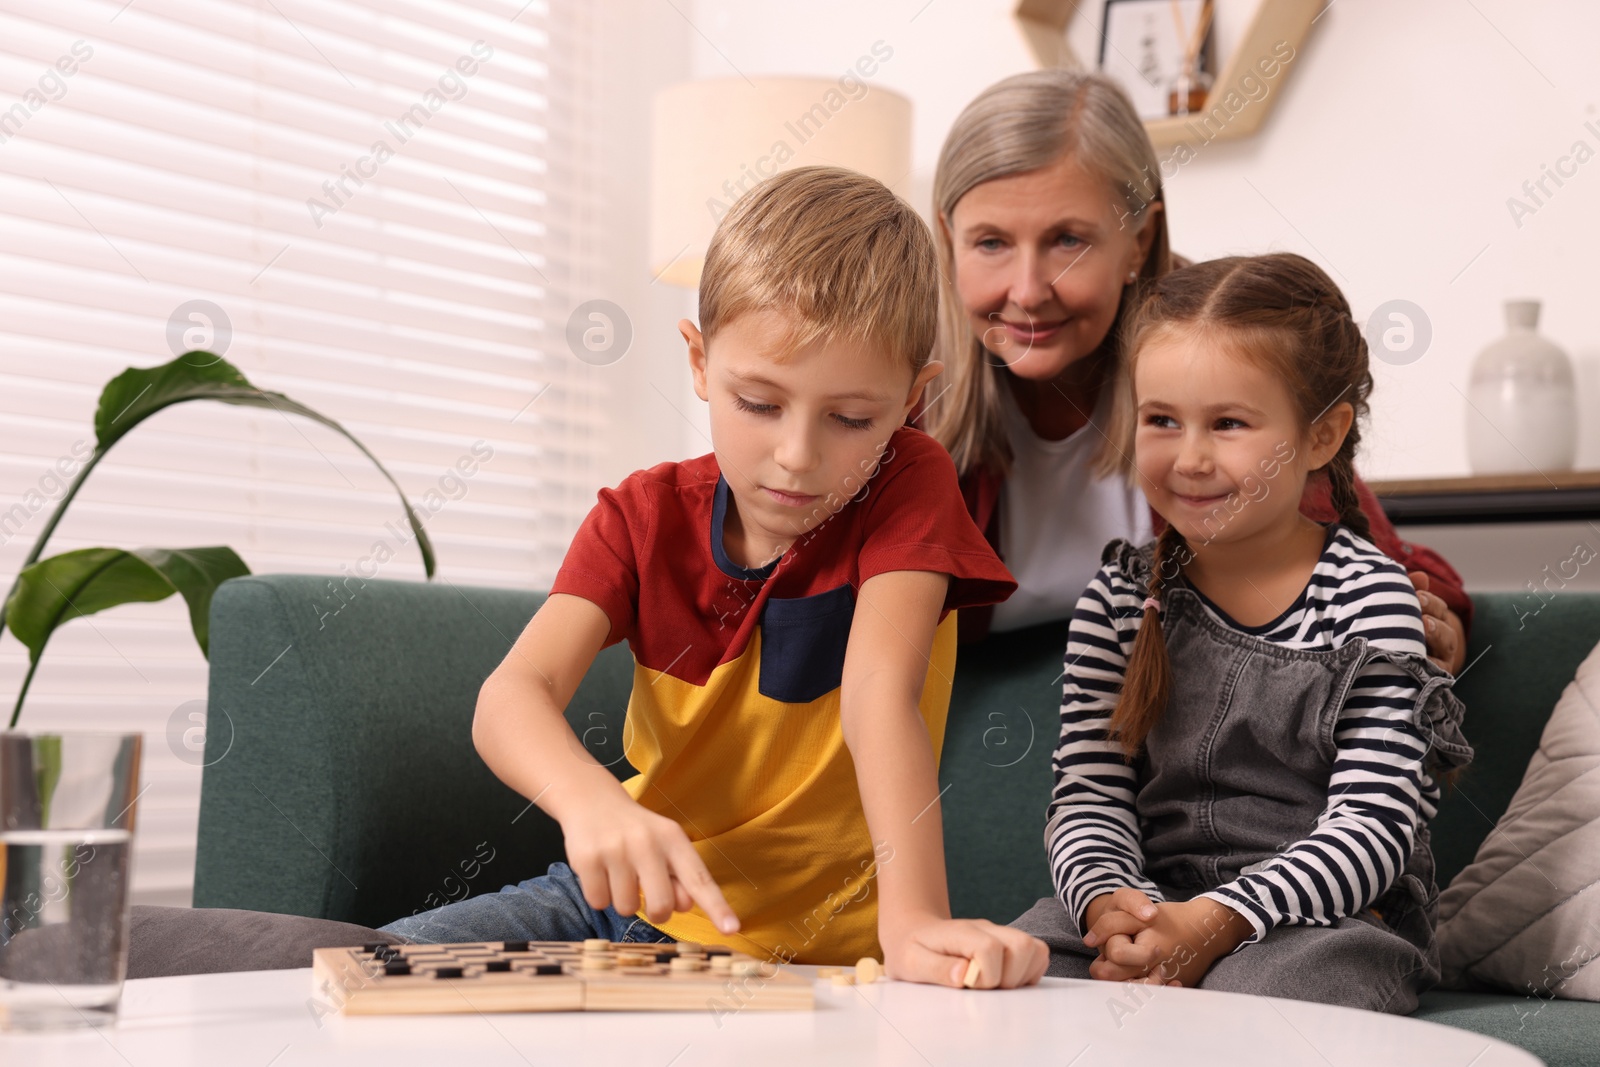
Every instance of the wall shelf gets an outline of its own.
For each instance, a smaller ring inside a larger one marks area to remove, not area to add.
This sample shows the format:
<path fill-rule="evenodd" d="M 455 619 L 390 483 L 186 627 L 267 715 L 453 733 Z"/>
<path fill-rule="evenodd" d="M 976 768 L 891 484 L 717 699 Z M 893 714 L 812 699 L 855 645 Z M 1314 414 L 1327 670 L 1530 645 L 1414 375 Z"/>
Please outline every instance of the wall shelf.
<path fill-rule="evenodd" d="M 1218 75 L 1204 111 L 1200 114 L 1149 120 L 1144 125 L 1157 150 L 1185 144 L 1193 148 L 1215 141 L 1242 138 L 1255 132 L 1270 113 L 1294 64 L 1280 64 L 1276 76 L 1264 79 L 1257 64 L 1276 64 L 1286 45 L 1297 56 L 1314 21 L 1325 7 L 1324 0 L 1262 0 L 1252 21 Z M 1016 22 L 1041 67 L 1063 66 L 1072 69 L 1093 69 L 1073 53 L 1065 32 L 1082 7 L 1104 0 L 1021 0 L 1015 11 Z M 1267 85 L 1267 92 L 1252 100 L 1243 80 L 1253 75 L 1257 83 Z"/>
<path fill-rule="evenodd" d="M 1485 476 L 1369 482 L 1390 520 L 1397 525 L 1458 525 L 1498 522 L 1535 522 L 1592 521 L 1600 518 L 1600 470 L 1543 474 Z"/>

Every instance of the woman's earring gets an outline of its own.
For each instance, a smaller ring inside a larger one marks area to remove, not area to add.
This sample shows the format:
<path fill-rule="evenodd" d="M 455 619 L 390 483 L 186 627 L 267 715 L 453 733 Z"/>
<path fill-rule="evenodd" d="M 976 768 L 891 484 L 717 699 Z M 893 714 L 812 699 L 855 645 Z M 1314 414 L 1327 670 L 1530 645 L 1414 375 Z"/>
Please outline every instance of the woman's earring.
<path fill-rule="evenodd" d="M 1131 284 L 1137 280 L 1137 272 L 1134 270 L 1129 270 L 1127 277 L 1127 282 Z"/>

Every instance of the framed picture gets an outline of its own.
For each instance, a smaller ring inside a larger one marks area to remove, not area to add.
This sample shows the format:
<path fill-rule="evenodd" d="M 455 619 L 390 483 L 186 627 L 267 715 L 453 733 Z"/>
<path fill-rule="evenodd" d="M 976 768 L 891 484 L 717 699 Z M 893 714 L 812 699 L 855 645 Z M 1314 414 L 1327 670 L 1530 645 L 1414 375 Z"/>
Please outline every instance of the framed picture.
<path fill-rule="evenodd" d="M 1119 82 L 1128 93 L 1140 117 L 1149 120 L 1201 110 L 1214 72 L 1212 22 L 1212 0 L 1105 0 L 1098 64 L 1100 70 Z"/>

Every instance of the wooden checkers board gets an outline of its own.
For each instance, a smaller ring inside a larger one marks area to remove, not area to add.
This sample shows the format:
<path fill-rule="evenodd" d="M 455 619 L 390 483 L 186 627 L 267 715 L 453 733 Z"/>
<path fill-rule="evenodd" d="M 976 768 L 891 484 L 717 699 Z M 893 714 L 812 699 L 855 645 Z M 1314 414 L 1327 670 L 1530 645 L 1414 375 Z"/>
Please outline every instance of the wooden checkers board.
<path fill-rule="evenodd" d="M 723 947 L 682 944 L 625 944 L 594 940 L 583 942 L 496 942 L 428 945 L 378 945 L 316 949 L 313 955 L 313 991 L 348 1014 L 575 1011 L 812 1010 L 814 1003 L 812 982 Z"/>

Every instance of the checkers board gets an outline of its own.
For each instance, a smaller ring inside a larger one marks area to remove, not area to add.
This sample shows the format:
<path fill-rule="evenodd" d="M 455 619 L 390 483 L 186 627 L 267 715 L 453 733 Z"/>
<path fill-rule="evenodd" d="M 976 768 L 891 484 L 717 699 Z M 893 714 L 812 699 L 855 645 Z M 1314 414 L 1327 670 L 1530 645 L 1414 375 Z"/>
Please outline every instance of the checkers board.
<path fill-rule="evenodd" d="M 382 945 L 316 949 L 313 954 L 313 990 L 347 1014 L 573 1011 L 810 1010 L 814 1005 L 812 982 L 723 947 L 672 943 L 616 943 L 594 940 L 582 942 L 500 942 Z"/>

